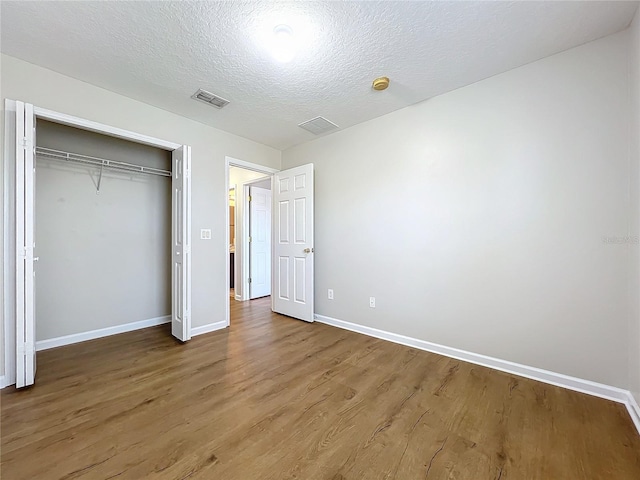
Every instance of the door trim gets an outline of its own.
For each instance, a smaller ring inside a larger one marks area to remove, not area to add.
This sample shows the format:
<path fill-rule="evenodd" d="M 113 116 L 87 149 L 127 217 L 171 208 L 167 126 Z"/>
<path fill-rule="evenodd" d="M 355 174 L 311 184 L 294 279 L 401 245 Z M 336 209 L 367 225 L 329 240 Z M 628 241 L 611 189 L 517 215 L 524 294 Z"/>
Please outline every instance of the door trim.
<path fill-rule="evenodd" d="M 16 380 L 16 358 L 15 271 L 16 267 L 14 257 L 15 246 L 11 240 L 14 236 L 15 220 L 11 212 L 15 210 L 14 205 L 15 188 L 14 167 L 15 147 L 9 139 L 13 138 L 15 130 L 15 120 L 16 100 L 5 99 L 5 117 L 2 173 L 3 177 L 3 236 L 1 252 L 3 269 L 2 274 L 3 281 L 2 296 L 4 307 L 1 312 L 2 316 L 5 358 L 4 363 L 4 380 L 0 388 L 15 384 Z M 41 119 L 74 127 L 159 148 L 170 151 L 180 148 L 182 144 L 176 143 L 85 119 L 35 106 L 33 106 L 33 111 L 36 119 Z"/>
<path fill-rule="evenodd" d="M 273 187 L 273 174 L 281 170 L 242 160 L 229 156 L 225 156 L 225 235 L 226 283 L 227 287 L 224 292 L 226 326 L 230 326 L 230 304 L 229 300 L 230 264 L 230 249 L 228 241 L 230 233 L 229 212 L 229 197 L 228 193 L 230 185 L 229 178 L 229 168 L 233 166 L 262 173 L 272 177 L 272 189 Z M 242 287 L 241 294 L 239 301 L 248 300 L 248 295 Z M 235 277 L 234 281 L 236 285 L 243 279 Z M 236 198 L 238 195 L 238 190 L 241 185 L 236 185 Z M 246 253 L 246 248 L 242 248 L 242 255 Z M 236 240 L 238 239 L 237 230 L 238 226 L 236 223 Z M 242 219 L 244 233 L 244 212 Z M 241 193 L 245 196 L 244 185 Z M 236 218 L 238 218 L 238 212 L 236 207 Z M 244 275 L 242 271 L 240 277 Z M 243 278 L 248 278 L 248 275 Z"/>

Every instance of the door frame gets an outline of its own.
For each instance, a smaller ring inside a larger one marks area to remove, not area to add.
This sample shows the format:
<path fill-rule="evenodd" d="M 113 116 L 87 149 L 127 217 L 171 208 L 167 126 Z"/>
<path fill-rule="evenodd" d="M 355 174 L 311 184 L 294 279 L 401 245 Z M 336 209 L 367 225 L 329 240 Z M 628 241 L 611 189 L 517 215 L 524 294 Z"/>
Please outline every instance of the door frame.
<path fill-rule="evenodd" d="M 3 282 L 2 294 L 4 307 L 2 311 L 4 332 L 4 376 L 0 378 L 0 389 L 13 384 L 16 380 L 16 339 L 15 268 L 16 270 L 13 240 L 15 227 L 15 219 L 12 214 L 15 194 L 15 177 L 14 173 L 15 143 L 11 140 L 15 135 L 15 100 L 5 98 L 5 119 L 3 152 L 4 154 L 2 170 L 3 176 L 3 197 L 4 209 L 2 222 L 3 226 L 3 243 L 1 252 L 3 268 L 2 276 Z M 183 144 L 173 142 L 119 128 L 39 107 L 34 105 L 33 109 L 35 118 L 65 125 L 171 151 L 181 148 Z"/>
<path fill-rule="evenodd" d="M 237 167 L 258 172 L 271 177 L 272 187 L 273 190 L 273 174 L 281 170 L 242 160 L 229 156 L 225 156 L 225 227 L 226 233 L 225 237 L 228 241 L 230 235 L 229 210 L 229 197 L 228 192 L 230 187 L 229 176 L 229 167 Z M 227 287 L 225 291 L 226 327 L 230 325 L 230 306 L 229 297 L 230 267 L 230 251 L 229 242 L 225 240 L 226 274 L 226 281 Z M 248 293 L 244 287 L 246 283 L 242 283 L 241 296 L 236 295 L 236 300 L 243 301 L 248 299 Z M 243 270 L 239 276 L 245 278 L 234 278 L 235 286 L 241 281 L 244 282 L 248 277 L 244 272 L 245 263 L 243 260 Z M 237 233 L 238 229 L 237 221 L 239 214 L 236 201 L 235 216 L 236 214 L 236 243 L 238 239 Z M 243 210 L 242 215 L 243 229 L 242 227 L 244 237 L 244 207 L 245 203 L 243 200 Z M 239 185 L 236 185 L 235 195 L 237 200 Z M 241 255 L 245 255 L 246 249 L 241 247 Z M 241 193 L 245 196 L 244 185 Z"/>

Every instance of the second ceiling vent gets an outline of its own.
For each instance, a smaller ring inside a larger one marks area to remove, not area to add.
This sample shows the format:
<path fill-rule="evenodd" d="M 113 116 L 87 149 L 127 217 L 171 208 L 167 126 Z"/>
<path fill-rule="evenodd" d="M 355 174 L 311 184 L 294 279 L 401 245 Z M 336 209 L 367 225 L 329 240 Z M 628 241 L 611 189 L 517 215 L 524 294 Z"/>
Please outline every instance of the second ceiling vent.
<path fill-rule="evenodd" d="M 340 129 L 337 125 L 323 117 L 320 116 L 301 123 L 298 126 L 314 134 L 315 135 L 319 135 L 333 130 Z"/>
<path fill-rule="evenodd" d="M 205 90 L 200 89 L 190 98 L 203 102 L 220 109 L 230 103 L 229 101 L 219 96 Z"/>

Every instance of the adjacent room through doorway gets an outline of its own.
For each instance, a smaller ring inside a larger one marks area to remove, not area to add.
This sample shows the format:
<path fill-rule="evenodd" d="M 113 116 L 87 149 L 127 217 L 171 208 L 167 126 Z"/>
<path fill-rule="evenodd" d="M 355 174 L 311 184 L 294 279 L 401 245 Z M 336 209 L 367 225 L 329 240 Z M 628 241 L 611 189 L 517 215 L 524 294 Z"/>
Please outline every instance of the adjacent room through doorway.
<path fill-rule="evenodd" d="M 230 164 L 228 177 L 229 193 L 228 198 L 229 220 L 229 286 L 230 302 L 251 300 L 271 296 L 271 174 Z"/>

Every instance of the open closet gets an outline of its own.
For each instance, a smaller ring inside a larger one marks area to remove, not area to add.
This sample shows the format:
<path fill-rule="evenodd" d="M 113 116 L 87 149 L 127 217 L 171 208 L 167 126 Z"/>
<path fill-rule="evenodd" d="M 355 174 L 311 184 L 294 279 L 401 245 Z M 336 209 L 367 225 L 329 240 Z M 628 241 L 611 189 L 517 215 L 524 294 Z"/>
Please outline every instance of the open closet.
<path fill-rule="evenodd" d="M 15 136 L 15 142 L 5 142 L 5 156 L 16 161 L 4 163 L 6 176 L 15 180 L 8 183 L 6 193 L 12 200 L 4 225 L 15 225 L 14 233 L 5 244 L 5 255 L 9 260 L 5 266 L 5 365 L 10 384 L 22 387 L 35 383 L 36 350 L 77 342 L 171 321 L 171 334 L 183 342 L 191 339 L 191 252 L 190 147 L 36 107 L 19 101 L 5 100 L 5 136 Z"/>
<path fill-rule="evenodd" d="M 35 203 L 35 256 L 39 258 L 36 268 L 36 350 L 58 345 L 55 339 L 136 323 L 154 324 L 169 321 L 171 312 L 171 153 L 162 149 L 43 120 L 37 120 Z"/>

